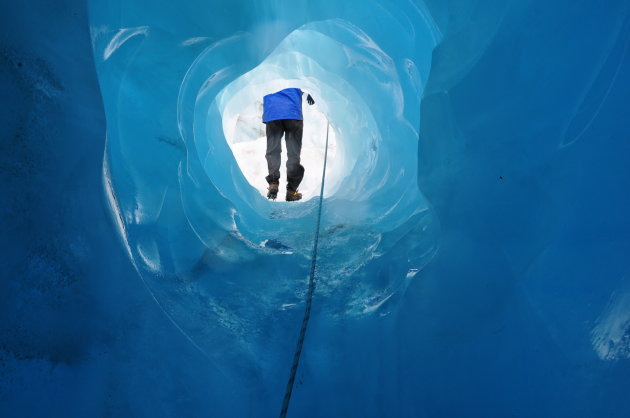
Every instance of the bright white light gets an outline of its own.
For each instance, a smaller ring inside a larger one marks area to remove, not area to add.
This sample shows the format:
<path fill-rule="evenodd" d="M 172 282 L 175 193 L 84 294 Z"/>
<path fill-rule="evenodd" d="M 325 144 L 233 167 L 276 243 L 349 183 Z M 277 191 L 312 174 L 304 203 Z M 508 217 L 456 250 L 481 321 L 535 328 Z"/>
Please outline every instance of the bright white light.
<path fill-rule="evenodd" d="M 268 172 L 265 156 L 266 148 L 265 125 L 262 121 L 263 104 L 262 99 L 264 95 L 290 87 L 299 87 L 305 91 L 303 102 L 303 114 L 304 124 L 301 163 L 305 168 L 305 176 L 299 188 L 304 200 L 319 195 L 320 191 L 326 140 L 326 130 L 328 121 L 320 106 L 323 102 L 316 89 L 302 81 L 277 79 L 270 82 L 247 85 L 226 103 L 223 112 L 223 128 L 226 139 L 242 172 L 249 183 L 266 197 L 267 185 L 265 178 Z M 332 127 L 329 132 L 328 160 L 324 196 L 332 195 L 339 180 L 340 171 L 335 163 L 338 152 L 336 133 Z M 284 195 L 286 184 L 286 144 L 283 138 L 282 144 L 281 181 L 279 197 L 280 201 L 284 200 Z M 305 100 L 307 92 L 311 94 L 316 102 L 313 106 L 308 105 Z M 239 109 L 238 105 L 245 105 Z"/>

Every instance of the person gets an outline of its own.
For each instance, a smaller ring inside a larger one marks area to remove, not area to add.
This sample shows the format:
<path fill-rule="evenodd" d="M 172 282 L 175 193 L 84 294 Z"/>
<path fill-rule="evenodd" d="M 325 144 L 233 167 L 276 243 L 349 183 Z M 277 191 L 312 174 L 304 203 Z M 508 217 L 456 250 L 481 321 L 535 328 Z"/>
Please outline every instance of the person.
<path fill-rule="evenodd" d="M 286 201 L 297 201 L 302 198 L 302 194 L 298 192 L 298 187 L 304 176 L 305 169 L 300 163 L 300 156 L 302 145 L 303 125 L 302 102 L 303 91 L 298 88 L 288 88 L 272 94 L 265 95 L 263 99 L 263 121 L 266 125 L 267 146 L 265 155 L 268 167 L 268 174 L 265 178 L 269 184 L 267 198 L 273 200 L 277 198 L 280 178 L 281 150 L 282 152 L 281 141 L 284 134 L 287 150 L 287 160 L 286 164 L 287 176 Z M 307 94 L 307 103 L 312 106 L 315 102 L 311 95 Z"/>

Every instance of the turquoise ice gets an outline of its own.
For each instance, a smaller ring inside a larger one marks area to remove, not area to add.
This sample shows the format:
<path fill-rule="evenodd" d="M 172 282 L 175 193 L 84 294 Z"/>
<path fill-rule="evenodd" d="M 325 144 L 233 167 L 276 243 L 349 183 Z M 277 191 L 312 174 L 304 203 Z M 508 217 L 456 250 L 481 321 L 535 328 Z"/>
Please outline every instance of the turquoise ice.
<path fill-rule="evenodd" d="M 299 203 L 268 202 L 237 159 L 233 144 L 259 140 L 258 102 L 264 94 L 294 86 L 310 92 L 317 102 L 304 127 L 314 153 L 320 152 L 328 121 L 335 140 L 324 197 L 314 309 L 289 413 L 292 417 L 443 417 L 626 416 L 630 406 L 626 383 L 630 377 L 630 222 L 629 76 L 630 4 L 622 0 L 599 5 L 580 1 L 278 1 L 182 2 L 73 0 L 56 5 L 35 1 L 4 4 L 0 31 L 3 139 L 0 160 L 3 199 L 0 364 L 0 416 L 278 416 L 303 311 L 317 207 L 321 161 L 306 167 L 308 197 Z"/>

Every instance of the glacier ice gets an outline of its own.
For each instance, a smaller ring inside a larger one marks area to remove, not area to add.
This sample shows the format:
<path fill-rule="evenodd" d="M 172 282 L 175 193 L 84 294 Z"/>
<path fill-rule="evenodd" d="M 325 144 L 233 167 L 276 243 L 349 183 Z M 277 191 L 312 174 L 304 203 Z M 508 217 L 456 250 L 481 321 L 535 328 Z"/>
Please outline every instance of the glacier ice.
<path fill-rule="evenodd" d="M 4 130 L 2 161 L 3 210 L 0 368 L 0 415 L 21 416 L 273 416 L 279 409 L 302 313 L 316 213 L 321 160 L 308 161 L 305 202 L 268 202 L 241 157 L 260 147 L 259 100 L 267 93 L 293 85 L 313 93 L 317 104 L 304 123 L 313 156 L 321 155 L 325 125 L 329 120 L 335 145 L 325 192 L 317 295 L 290 413 L 295 416 L 625 416 L 630 407 L 625 384 L 630 376 L 630 313 L 627 256 L 630 249 L 627 97 L 630 92 L 630 4 L 622 0 L 597 5 L 586 2 L 494 1 L 287 1 L 175 2 L 71 0 L 57 6 L 36 0 L 3 5 L 1 82 Z"/>
<path fill-rule="evenodd" d="M 403 294 L 409 280 L 429 262 L 437 247 L 437 220 L 417 186 L 417 129 L 423 74 L 426 79 L 437 29 L 434 25 L 419 28 L 432 36 L 426 47 L 405 57 L 403 77 L 399 77 L 394 59 L 359 27 L 343 19 L 330 19 L 303 24 L 285 35 L 264 60 L 239 52 L 259 47 L 257 38 L 246 32 L 213 42 L 193 42 L 172 30 L 152 41 L 153 26 L 100 31 L 92 38 L 108 124 L 104 174 L 110 205 L 133 263 L 166 314 L 206 354 L 221 365 L 225 356 L 260 367 L 258 349 L 276 339 L 260 341 L 257 332 L 261 316 L 273 315 L 287 306 L 301 307 L 314 234 L 316 199 L 291 204 L 268 201 L 247 182 L 229 147 L 228 134 L 235 119 L 265 95 L 289 86 L 299 87 L 317 97 L 323 117 L 306 120 L 305 138 L 330 124 L 337 145 L 329 168 L 318 270 L 320 303 L 331 318 L 387 311 L 389 302 Z M 319 188 L 323 159 L 318 166 L 305 161 L 308 182 Z M 276 329 L 276 336 L 284 336 L 287 323 L 268 318 L 265 327 Z M 166 102 L 177 106 L 175 111 L 156 120 L 146 113 L 158 113 Z M 149 69 L 162 54 L 168 54 L 171 65 L 161 65 L 159 71 Z M 389 35 L 403 38 L 402 25 L 393 20 Z M 144 71 L 153 71 L 160 88 L 145 79 Z M 263 244 L 271 241 L 281 243 L 281 251 Z M 183 78 L 177 79 L 177 66 L 186 66 Z M 201 49 L 190 63 L 189 48 Z M 264 152 L 250 158 L 264 161 Z M 374 112 L 380 107 L 388 108 L 389 112 Z M 131 45 L 134 36 L 144 40 Z M 217 339 L 227 342 L 219 349 Z M 200 328 L 200 318 L 208 324 Z"/>

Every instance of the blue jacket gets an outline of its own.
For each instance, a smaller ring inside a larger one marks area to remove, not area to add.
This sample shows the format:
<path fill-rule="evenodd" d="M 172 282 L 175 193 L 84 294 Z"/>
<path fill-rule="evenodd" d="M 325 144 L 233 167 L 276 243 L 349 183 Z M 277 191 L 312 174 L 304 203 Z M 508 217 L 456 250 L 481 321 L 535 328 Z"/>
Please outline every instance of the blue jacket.
<path fill-rule="evenodd" d="M 298 88 L 288 88 L 278 92 L 264 96 L 263 101 L 263 122 L 265 123 L 277 120 L 286 119 L 301 120 L 303 119 L 302 110 L 302 96 L 303 92 Z"/>

